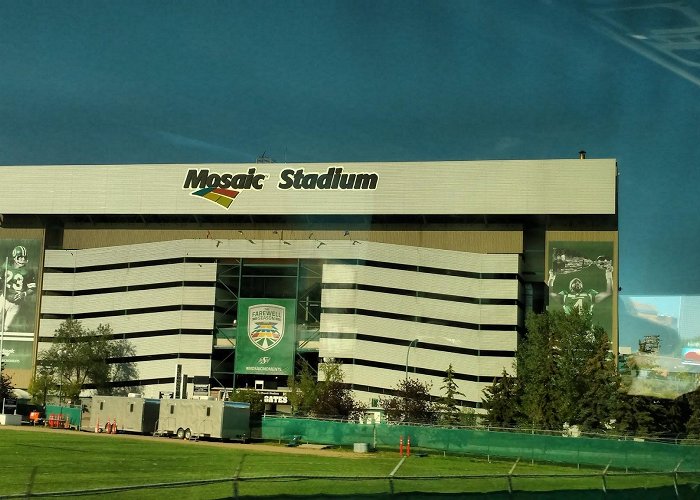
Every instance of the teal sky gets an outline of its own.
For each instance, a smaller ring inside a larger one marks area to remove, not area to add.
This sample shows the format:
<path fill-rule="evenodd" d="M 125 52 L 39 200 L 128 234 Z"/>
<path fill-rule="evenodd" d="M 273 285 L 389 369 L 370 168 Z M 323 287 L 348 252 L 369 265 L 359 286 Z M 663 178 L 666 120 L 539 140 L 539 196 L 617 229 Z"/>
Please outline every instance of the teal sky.
<path fill-rule="evenodd" d="M 263 152 L 280 162 L 377 161 L 573 158 L 584 148 L 590 157 L 619 159 L 620 281 L 624 295 L 700 294 L 699 221 L 696 197 L 699 183 L 700 41 L 673 55 L 655 52 L 648 35 L 656 28 L 685 29 L 700 25 L 700 2 L 686 2 L 684 9 L 640 9 L 647 1 L 580 0 L 576 2 L 503 0 L 421 1 L 402 0 L 228 1 L 20 1 L 0 0 L 0 164 L 252 162 Z"/>

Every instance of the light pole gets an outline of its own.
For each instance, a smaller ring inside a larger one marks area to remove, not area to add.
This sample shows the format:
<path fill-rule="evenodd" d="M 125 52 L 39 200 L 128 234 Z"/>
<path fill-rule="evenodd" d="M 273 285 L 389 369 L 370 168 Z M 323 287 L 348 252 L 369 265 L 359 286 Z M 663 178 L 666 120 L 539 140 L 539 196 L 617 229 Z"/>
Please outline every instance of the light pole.
<path fill-rule="evenodd" d="M 2 302 L 0 302 L 0 376 L 2 375 L 3 367 L 3 357 L 4 351 L 3 345 L 5 330 L 5 320 L 7 303 L 6 302 L 6 297 L 7 283 L 4 281 L 7 279 L 8 259 L 6 256 L 4 263 L 2 283 Z"/>
<path fill-rule="evenodd" d="M 64 364 L 64 357 L 66 353 L 65 349 L 60 349 L 56 352 L 59 356 L 59 406 L 63 407 L 62 406 L 62 401 L 63 397 L 62 390 L 63 370 Z"/>
<path fill-rule="evenodd" d="M 406 358 L 405 371 L 405 379 L 407 382 L 408 378 L 408 363 L 410 351 L 411 347 L 418 344 L 419 341 L 420 340 L 416 338 L 409 343 L 407 350 Z"/>

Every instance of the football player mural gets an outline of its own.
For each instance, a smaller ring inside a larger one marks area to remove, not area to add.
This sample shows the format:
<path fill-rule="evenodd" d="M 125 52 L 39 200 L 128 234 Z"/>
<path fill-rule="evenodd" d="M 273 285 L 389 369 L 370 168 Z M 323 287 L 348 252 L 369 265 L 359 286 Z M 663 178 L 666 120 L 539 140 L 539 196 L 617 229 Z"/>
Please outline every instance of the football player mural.
<path fill-rule="evenodd" d="M 29 261 L 27 247 L 23 245 L 17 245 L 12 249 L 10 257 L 4 261 L 2 270 L 3 274 L 1 283 L 3 291 L 2 298 L 2 313 L 5 317 L 0 319 L 0 325 L 6 332 L 13 331 L 13 325 L 14 321 L 24 304 L 28 302 L 27 298 L 33 298 L 36 291 L 36 271 L 28 266 Z"/>
<path fill-rule="evenodd" d="M 580 242 L 561 241 L 550 242 L 549 251 L 550 258 L 547 284 L 549 288 L 550 303 L 549 309 L 561 308 L 566 314 L 579 313 L 591 314 L 595 323 L 605 328 L 609 335 L 612 335 L 612 299 L 614 287 L 613 274 L 613 261 L 611 257 L 613 250 L 613 242 Z"/>
<path fill-rule="evenodd" d="M 31 376 L 36 319 L 37 286 L 41 241 L 24 239 L 19 240 L 1 239 L 0 244 L 0 332 L 2 338 L 2 361 L 4 369 L 10 370 L 15 385 L 19 387 L 26 386 Z"/>

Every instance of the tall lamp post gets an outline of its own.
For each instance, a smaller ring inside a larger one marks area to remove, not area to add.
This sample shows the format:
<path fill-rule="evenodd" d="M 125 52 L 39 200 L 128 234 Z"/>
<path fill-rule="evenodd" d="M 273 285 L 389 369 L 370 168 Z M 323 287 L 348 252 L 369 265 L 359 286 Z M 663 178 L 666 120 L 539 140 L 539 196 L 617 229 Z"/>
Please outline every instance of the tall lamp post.
<path fill-rule="evenodd" d="M 6 297 L 7 283 L 5 283 L 6 278 L 7 274 L 8 264 L 8 258 L 6 257 L 4 262 L 2 283 L 2 302 L 0 302 L 0 375 L 2 375 L 3 367 L 2 363 L 3 361 L 4 348 L 3 345 L 5 330 L 5 319 Z"/>
<path fill-rule="evenodd" d="M 60 349 L 56 352 L 59 356 L 59 406 L 63 407 L 62 406 L 63 397 L 62 388 L 63 377 L 64 361 L 65 363 L 64 357 L 66 353 L 65 349 Z"/>
<path fill-rule="evenodd" d="M 408 378 L 408 365 L 410 350 L 412 346 L 417 346 L 419 339 L 416 338 L 409 343 L 407 350 L 406 358 L 405 371 L 405 379 L 407 382 Z"/>

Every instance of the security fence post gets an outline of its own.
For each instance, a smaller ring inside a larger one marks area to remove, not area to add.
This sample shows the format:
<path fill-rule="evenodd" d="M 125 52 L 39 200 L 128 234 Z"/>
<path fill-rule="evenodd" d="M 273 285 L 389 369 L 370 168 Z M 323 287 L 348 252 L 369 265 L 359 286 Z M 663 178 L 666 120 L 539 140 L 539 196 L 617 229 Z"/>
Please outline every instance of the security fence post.
<path fill-rule="evenodd" d="M 520 459 L 520 457 L 518 457 L 516 461 L 511 468 L 509 472 L 507 477 L 508 487 L 509 494 L 512 494 L 513 491 L 512 486 L 512 474 Z"/>
<path fill-rule="evenodd" d="M 34 466 L 32 469 L 29 480 L 27 484 L 26 497 L 28 498 L 32 496 L 31 493 L 32 493 L 33 485 L 37 471 L 38 466 Z"/>
<path fill-rule="evenodd" d="M 610 461 L 606 466 L 602 473 L 601 478 L 602 476 L 602 486 L 604 494 L 608 494 L 607 493 L 606 474 L 611 463 Z"/>

